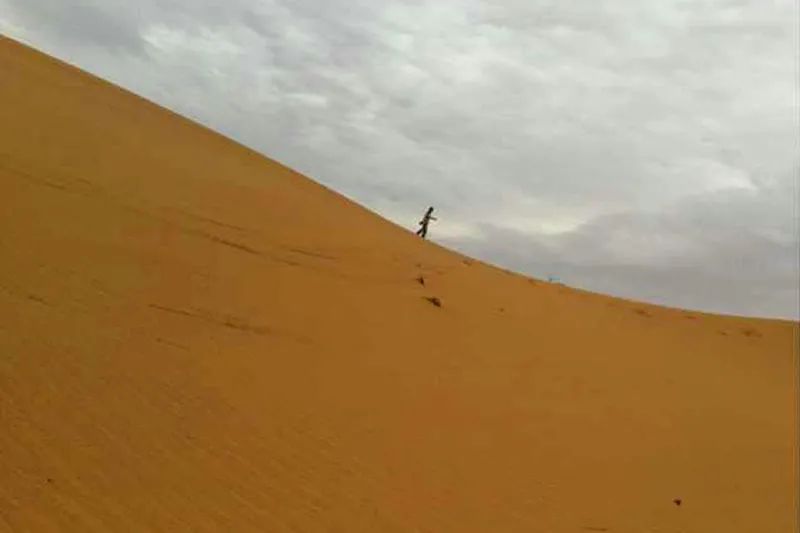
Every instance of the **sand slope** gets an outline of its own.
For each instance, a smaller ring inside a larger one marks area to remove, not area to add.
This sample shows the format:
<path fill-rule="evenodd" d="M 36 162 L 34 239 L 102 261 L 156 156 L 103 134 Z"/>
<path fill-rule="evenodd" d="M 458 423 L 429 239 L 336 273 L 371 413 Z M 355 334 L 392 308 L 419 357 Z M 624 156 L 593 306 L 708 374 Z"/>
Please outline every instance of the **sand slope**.
<path fill-rule="evenodd" d="M 512 275 L 428 244 L 296 173 L 139 98 L 10 41 L 0 42 L 0 531 L 545 532 L 790 532 L 794 526 L 796 418 L 792 323 L 689 313 L 589 294 Z"/>

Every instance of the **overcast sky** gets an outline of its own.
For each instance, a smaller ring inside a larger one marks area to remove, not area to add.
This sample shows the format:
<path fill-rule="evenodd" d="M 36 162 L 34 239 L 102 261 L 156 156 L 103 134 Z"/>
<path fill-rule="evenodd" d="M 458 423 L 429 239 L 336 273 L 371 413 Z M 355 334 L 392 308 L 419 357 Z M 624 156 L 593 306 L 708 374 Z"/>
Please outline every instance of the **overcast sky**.
<path fill-rule="evenodd" d="M 605 2 L 545 0 L 0 0 L 0 31 L 90 71 L 209 126 L 330 186 L 400 224 L 412 229 L 427 205 L 435 205 L 440 219 L 431 229 L 433 240 L 501 266 L 583 288 L 671 305 L 735 314 L 798 317 L 798 127 L 798 9 L 796 0 L 615 0 Z"/>

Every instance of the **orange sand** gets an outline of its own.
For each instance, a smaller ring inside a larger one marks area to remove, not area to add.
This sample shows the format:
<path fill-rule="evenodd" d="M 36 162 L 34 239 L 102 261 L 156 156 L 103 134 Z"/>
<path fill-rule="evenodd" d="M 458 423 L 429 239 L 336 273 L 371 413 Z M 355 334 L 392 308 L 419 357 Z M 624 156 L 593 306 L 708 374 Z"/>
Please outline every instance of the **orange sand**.
<path fill-rule="evenodd" d="M 796 525 L 796 357 L 792 348 L 798 325 L 788 322 L 716 316 L 635 303 L 538 282 L 473 261 L 421 240 L 302 176 L 168 111 L 14 42 L 0 40 L 0 531 L 534 532 L 791 532 Z M 440 297 L 441 309 L 424 299 Z"/>

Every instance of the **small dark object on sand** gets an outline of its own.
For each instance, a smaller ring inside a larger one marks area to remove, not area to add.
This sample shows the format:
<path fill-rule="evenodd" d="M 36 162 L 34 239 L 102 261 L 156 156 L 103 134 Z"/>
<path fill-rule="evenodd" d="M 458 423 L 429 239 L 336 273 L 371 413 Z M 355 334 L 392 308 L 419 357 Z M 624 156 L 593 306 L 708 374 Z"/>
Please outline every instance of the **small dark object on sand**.
<path fill-rule="evenodd" d="M 673 502 L 676 506 L 680 506 L 682 503 L 682 499 L 678 498 L 677 498 L 673 500 Z"/>
<path fill-rule="evenodd" d="M 422 276 L 420 276 L 416 278 L 416 281 L 421 284 L 419 285 L 425 286 L 425 278 Z"/>
<path fill-rule="evenodd" d="M 436 297 L 426 297 L 425 299 L 435 306 L 438 307 L 442 307 L 442 303 L 440 299 Z"/>

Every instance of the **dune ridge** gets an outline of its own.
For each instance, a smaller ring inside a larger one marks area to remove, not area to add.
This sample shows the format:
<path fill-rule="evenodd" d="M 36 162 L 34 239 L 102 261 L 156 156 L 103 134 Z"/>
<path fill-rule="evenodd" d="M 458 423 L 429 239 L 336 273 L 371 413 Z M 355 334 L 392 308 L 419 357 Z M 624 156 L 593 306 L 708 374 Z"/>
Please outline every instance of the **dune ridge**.
<path fill-rule="evenodd" d="M 282 532 L 426 531 L 627 532 L 789 532 L 797 528 L 797 323 L 683 311 L 592 294 L 506 272 L 424 241 L 306 177 L 128 92 L 13 41 L 0 37 L 0 508 L 0 531 L 259 531 Z"/>

